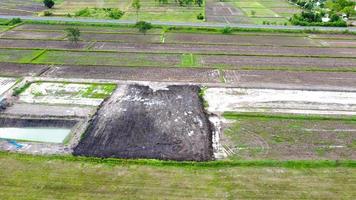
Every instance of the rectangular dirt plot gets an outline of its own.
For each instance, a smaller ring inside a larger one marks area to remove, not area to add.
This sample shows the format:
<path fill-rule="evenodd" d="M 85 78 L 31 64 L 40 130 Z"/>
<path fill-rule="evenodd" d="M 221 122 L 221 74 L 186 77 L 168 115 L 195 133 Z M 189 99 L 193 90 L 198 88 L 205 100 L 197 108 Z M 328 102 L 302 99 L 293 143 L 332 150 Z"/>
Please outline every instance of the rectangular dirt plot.
<path fill-rule="evenodd" d="M 12 63 L 0 62 L 0 75 L 5 76 L 21 77 L 22 76 L 33 76 L 39 74 L 44 71 L 48 68 L 47 66 L 39 65 L 20 64 L 16 63 Z"/>
<path fill-rule="evenodd" d="M 78 42 L 77 44 L 73 44 L 68 41 L 55 41 L 47 40 L 49 41 L 35 40 L 30 40 L 10 39 L 0 39 L 0 46 L 4 48 L 29 48 L 58 49 L 82 49 L 89 45 L 89 42 Z"/>
<path fill-rule="evenodd" d="M 305 114 L 311 114 L 346 115 L 356 115 L 356 92 L 317 91 L 299 90 L 275 89 L 261 89 L 229 88 L 208 88 L 205 93 L 205 99 L 209 105 L 208 110 L 213 113 L 230 111 L 237 112 L 253 112 L 282 113 Z"/>
<path fill-rule="evenodd" d="M 15 31 L 11 30 L 13 31 L 9 31 L 2 33 L 4 34 L 0 34 L 1 38 L 5 38 L 24 39 L 60 39 L 64 37 L 64 33 L 62 32 L 38 32 L 30 31 L 32 32 L 22 31 Z"/>
<path fill-rule="evenodd" d="M 112 93 L 115 89 L 116 85 L 111 84 L 107 85 L 101 84 L 96 84 L 66 83 L 44 82 L 34 82 L 22 93 L 20 95 L 19 101 L 26 103 L 49 104 L 68 104 L 81 105 L 96 106 L 100 105 L 102 101 Z"/>
<path fill-rule="evenodd" d="M 168 43 L 210 43 L 233 44 L 237 44 L 260 45 L 282 45 L 305 46 L 315 46 L 320 45 L 313 42 L 309 39 L 305 37 L 298 37 L 290 36 L 292 37 L 284 36 L 286 37 L 268 35 L 270 36 L 259 36 L 237 35 L 205 34 L 201 34 L 179 33 L 168 33 L 165 42 Z"/>
<path fill-rule="evenodd" d="M 78 145 L 74 150 L 74 155 L 85 156 L 129 158 L 148 158 L 170 160 L 186 160 L 203 161 L 212 159 L 212 149 L 210 123 L 204 111 L 202 103 L 199 97 L 199 87 L 195 86 L 171 86 L 153 89 L 147 86 L 131 85 L 119 89 L 108 101 L 104 103 L 94 117 L 92 121 Z"/>
<path fill-rule="evenodd" d="M 239 119 L 235 120 L 225 128 L 223 143 L 230 159 L 260 159 L 293 160 L 307 160 L 316 159 L 331 160 L 356 159 L 356 121 L 324 120 L 279 119 L 271 118 L 245 117 L 239 117 Z"/>
<path fill-rule="evenodd" d="M 113 41 L 118 42 L 137 43 L 156 43 L 160 42 L 160 35 L 156 34 L 155 35 L 149 34 L 144 35 L 142 34 L 108 34 L 88 33 L 82 33 L 81 35 L 81 39 L 85 40 L 96 41 Z"/>
<path fill-rule="evenodd" d="M 59 51 L 48 51 L 43 55 L 34 61 L 37 63 L 45 63 L 66 64 L 89 65 L 105 65 L 128 66 L 152 66 L 156 67 L 165 66 L 169 67 L 174 66 L 178 66 L 180 63 L 180 54 L 162 54 L 140 53 L 118 53 L 96 52 L 81 52 Z"/>
<path fill-rule="evenodd" d="M 236 69 L 243 67 L 248 68 L 254 68 L 252 67 L 261 68 L 270 68 L 274 69 L 283 68 L 308 69 L 311 70 L 316 68 L 341 70 L 347 68 L 351 68 L 356 67 L 355 59 L 341 58 L 320 58 L 298 57 L 289 57 L 285 56 L 281 57 L 275 56 L 242 56 L 208 55 L 202 55 L 201 59 L 205 66 L 215 67 L 217 66 L 228 67 Z"/>
<path fill-rule="evenodd" d="M 295 89 L 322 89 L 337 90 L 346 91 L 344 90 L 352 91 L 356 91 L 355 84 L 356 86 L 356 73 L 341 72 L 337 73 L 323 72 L 313 72 L 283 71 L 263 70 L 259 71 L 249 70 L 224 70 L 224 76 L 227 83 L 242 87 L 274 88 Z"/>
<path fill-rule="evenodd" d="M 219 72 L 217 70 L 207 69 L 171 68 L 149 67 L 120 67 L 98 66 L 89 67 L 85 66 L 58 66 L 51 68 L 53 69 L 48 71 L 42 76 L 60 78 L 80 78 L 103 79 L 130 80 L 141 81 L 167 81 L 190 82 L 209 83 L 213 82 L 216 83 L 220 82 L 219 76 Z"/>

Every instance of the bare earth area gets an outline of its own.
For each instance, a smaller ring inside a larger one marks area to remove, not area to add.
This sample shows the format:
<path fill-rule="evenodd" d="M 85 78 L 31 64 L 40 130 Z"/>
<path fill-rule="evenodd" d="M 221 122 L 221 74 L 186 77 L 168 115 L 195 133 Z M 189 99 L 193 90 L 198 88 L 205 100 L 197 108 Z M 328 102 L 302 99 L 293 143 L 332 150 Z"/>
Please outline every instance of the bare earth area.
<path fill-rule="evenodd" d="M 176 160 L 187 160 L 204 161 L 212 159 L 211 132 L 210 124 L 200 101 L 199 92 L 199 87 L 193 86 L 169 86 L 166 88 L 159 88 L 155 90 L 146 86 L 130 85 L 125 88 L 121 88 L 106 102 L 102 105 L 84 134 L 84 138 L 80 142 L 74 150 L 74 155 L 104 157 L 133 158 L 150 158 Z"/>

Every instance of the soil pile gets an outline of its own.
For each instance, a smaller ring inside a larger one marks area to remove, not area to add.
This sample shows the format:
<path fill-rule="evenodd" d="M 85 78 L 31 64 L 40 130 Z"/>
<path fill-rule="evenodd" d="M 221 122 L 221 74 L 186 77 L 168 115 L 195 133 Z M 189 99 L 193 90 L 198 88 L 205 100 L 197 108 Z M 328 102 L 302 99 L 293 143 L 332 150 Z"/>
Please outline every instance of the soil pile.
<path fill-rule="evenodd" d="M 119 88 L 101 107 L 94 117 L 85 133 L 83 138 L 74 150 L 74 155 L 104 157 L 129 158 L 151 158 L 169 160 L 182 160 L 203 161 L 212 159 L 213 155 L 211 129 L 207 115 L 205 113 L 199 94 L 200 88 L 197 86 L 170 86 L 166 88 L 155 91 L 148 86 L 131 85 Z"/>

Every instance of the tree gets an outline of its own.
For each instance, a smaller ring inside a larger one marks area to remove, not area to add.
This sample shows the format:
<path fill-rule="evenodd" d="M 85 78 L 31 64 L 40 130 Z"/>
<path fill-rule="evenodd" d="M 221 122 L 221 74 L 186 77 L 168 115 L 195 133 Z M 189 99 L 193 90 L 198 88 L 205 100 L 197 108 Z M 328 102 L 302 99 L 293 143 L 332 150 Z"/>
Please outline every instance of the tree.
<path fill-rule="evenodd" d="M 136 27 L 138 28 L 141 33 L 146 34 L 147 31 L 152 28 L 152 27 L 151 23 L 149 23 L 144 21 L 140 21 L 136 23 L 135 26 Z"/>
<path fill-rule="evenodd" d="M 65 28 L 66 34 L 66 36 L 70 42 L 77 44 L 79 40 L 80 34 L 80 30 L 77 28 L 67 28 L 66 30 Z"/>
<path fill-rule="evenodd" d="M 139 11 L 141 7 L 140 0 L 133 0 L 132 5 L 132 7 L 136 10 L 136 14 L 137 18 L 136 17 L 136 22 L 138 22 L 139 15 Z"/>
<path fill-rule="evenodd" d="M 55 5 L 55 2 L 52 0 L 44 0 L 43 2 L 46 7 L 50 9 Z"/>

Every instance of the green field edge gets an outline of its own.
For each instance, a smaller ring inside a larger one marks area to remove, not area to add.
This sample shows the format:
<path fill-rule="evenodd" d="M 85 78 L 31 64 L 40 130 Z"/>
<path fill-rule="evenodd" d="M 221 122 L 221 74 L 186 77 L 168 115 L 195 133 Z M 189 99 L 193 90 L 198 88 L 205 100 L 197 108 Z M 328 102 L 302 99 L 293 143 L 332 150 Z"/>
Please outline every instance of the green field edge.
<path fill-rule="evenodd" d="M 10 158 L 18 160 L 27 161 L 54 161 L 52 160 L 71 162 L 77 162 L 90 164 L 97 165 L 119 166 L 128 165 L 139 165 L 161 167 L 172 167 L 195 168 L 215 168 L 246 167 L 277 167 L 298 169 L 317 168 L 333 168 L 337 167 L 354 168 L 356 167 L 356 160 L 290 160 L 286 161 L 268 160 L 231 160 L 209 161 L 204 162 L 184 161 L 167 161 L 151 159 L 130 159 L 108 158 L 84 157 L 78 157 L 70 155 L 33 155 L 17 153 L 6 152 L 0 151 L 0 160 L 4 158 Z"/>
<path fill-rule="evenodd" d="M 309 120 L 322 121 L 326 120 L 341 121 L 349 121 L 356 122 L 356 116 L 347 116 L 341 115 L 337 116 L 327 115 L 316 115 L 290 114 L 282 114 L 276 113 L 278 114 L 263 113 L 259 113 L 233 112 L 227 111 L 222 114 L 223 117 L 227 119 L 233 120 L 243 118 L 256 118 L 277 119 L 283 119 L 304 120 Z"/>
<path fill-rule="evenodd" d="M 277 29 L 273 29 L 273 27 L 269 28 L 232 28 L 233 31 L 244 32 L 253 32 L 286 33 L 330 33 L 328 34 L 337 33 L 348 34 L 352 35 L 356 35 L 356 32 L 348 31 L 323 30 L 318 30 L 311 28 L 312 29 L 299 30 Z M 133 28 L 136 26 L 133 24 L 125 24 L 107 23 L 103 23 L 81 22 L 65 22 L 58 20 L 60 21 L 47 21 L 29 20 L 25 20 L 24 19 L 25 23 L 32 24 L 44 24 L 61 25 L 65 25 L 88 26 L 98 26 L 121 27 L 126 27 Z M 176 30 L 184 30 L 199 31 L 220 32 L 224 29 L 222 28 L 199 27 L 181 26 L 156 25 L 153 25 L 153 28 L 170 28 Z"/>
<path fill-rule="evenodd" d="M 236 53 L 204 52 L 189 52 L 183 51 L 179 52 L 172 52 L 154 51 L 150 52 L 146 51 L 131 51 L 109 50 L 95 50 L 89 49 L 91 50 L 83 49 L 60 49 L 46 48 L 48 49 L 40 48 L 31 48 L 23 47 L 25 48 L 13 47 L 0 47 L 0 50 L 4 50 L 2 49 L 9 50 L 44 50 L 44 52 L 40 52 L 38 56 L 31 60 L 33 61 L 40 57 L 47 52 L 54 51 L 68 52 L 99 53 L 120 53 L 127 54 L 125 53 L 142 54 L 146 54 L 169 55 L 179 55 L 187 53 L 191 53 L 198 56 L 200 55 L 203 56 L 230 56 L 243 57 L 241 56 L 250 57 L 274 57 L 297 58 L 326 58 L 347 59 L 356 59 L 356 56 L 354 57 L 337 56 L 321 55 L 305 55 L 299 54 L 301 55 L 295 54 L 291 55 L 283 54 L 254 54 Z"/>

